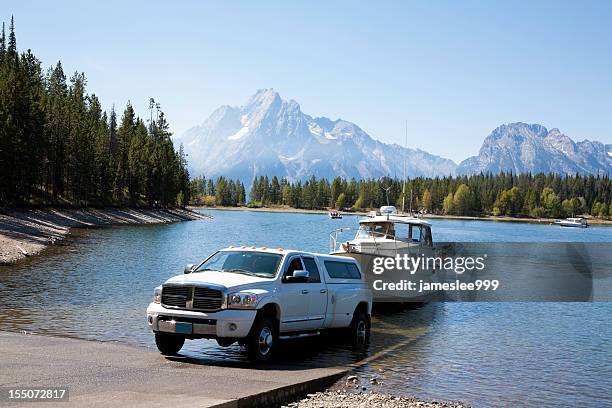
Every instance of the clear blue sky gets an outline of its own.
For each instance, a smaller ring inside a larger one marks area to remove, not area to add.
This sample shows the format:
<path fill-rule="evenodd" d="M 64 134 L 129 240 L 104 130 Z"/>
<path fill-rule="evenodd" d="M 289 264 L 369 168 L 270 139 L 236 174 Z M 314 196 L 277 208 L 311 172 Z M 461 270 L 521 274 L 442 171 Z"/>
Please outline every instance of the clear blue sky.
<path fill-rule="evenodd" d="M 550 128 L 557 127 L 574 139 L 593 139 L 612 144 L 612 1 L 482 1 L 314 2 L 310 1 L 120 2 L 39 2 L 21 1 L 3 2 L 2 17 L 5 21 L 15 14 L 19 49 L 31 48 L 47 67 L 61 58 L 66 71 L 85 71 L 90 91 L 96 93 L 108 109 L 114 102 L 121 111 L 129 98 L 143 116 L 150 95 L 160 102 L 177 134 L 203 121 L 219 104 L 241 105 L 258 88 L 274 87 L 284 98 L 297 100 L 307 114 L 351 120 L 382 141 L 403 143 L 405 120 L 409 122 L 409 145 L 459 161 L 477 153 L 484 137 L 499 124 L 519 121 L 540 123 Z"/>

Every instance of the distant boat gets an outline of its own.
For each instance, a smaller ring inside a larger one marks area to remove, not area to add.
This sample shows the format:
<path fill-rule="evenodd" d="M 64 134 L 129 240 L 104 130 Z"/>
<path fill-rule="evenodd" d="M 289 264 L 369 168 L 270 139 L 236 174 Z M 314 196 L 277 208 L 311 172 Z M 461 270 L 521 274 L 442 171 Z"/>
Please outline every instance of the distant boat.
<path fill-rule="evenodd" d="M 573 217 L 571 218 L 567 218 L 562 220 L 558 219 L 553 222 L 553 224 L 558 225 L 562 227 L 588 228 L 588 223 L 586 219 L 581 217 Z"/>
<path fill-rule="evenodd" d="M 398 214 L 397 208 L 395 206 L 387 205 L 388 206 L 384 206 L 380 207 L 380 214 L 383 215 L 387 215 Z"/>
<path fill-rule="evenodd" d="M 342 219 L 342 216 L 338 211 L 334 210 L 330 210 L 328 215 L 330 219 Z"/>

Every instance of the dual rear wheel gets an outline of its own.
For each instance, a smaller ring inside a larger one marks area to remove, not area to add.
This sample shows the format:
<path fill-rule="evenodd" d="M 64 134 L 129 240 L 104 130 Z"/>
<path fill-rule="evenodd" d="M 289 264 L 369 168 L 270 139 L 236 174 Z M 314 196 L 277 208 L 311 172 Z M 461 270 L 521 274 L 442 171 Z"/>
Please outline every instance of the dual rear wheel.
<path fill-rule="evenodd" d="M 371 324 L 369 315 L 363 311 L 357 310 L 354 314 L 350 325 L 348 330 L 348 334 L 351 345 L 357 348 L 364 348 L 368 345 L 370 340 Z"/>

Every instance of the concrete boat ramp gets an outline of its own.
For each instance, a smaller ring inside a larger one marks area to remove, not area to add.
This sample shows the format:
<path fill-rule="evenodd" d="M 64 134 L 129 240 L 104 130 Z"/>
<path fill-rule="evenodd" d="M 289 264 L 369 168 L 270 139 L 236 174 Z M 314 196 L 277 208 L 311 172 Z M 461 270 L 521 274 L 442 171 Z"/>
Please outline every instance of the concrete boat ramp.
<path fill-rule="evenodd" d="M 327 387 L 343 376 L 348 370 L 342 367 L 315 368 L 284 366 L 236 366 L 210 365 L 195 361 L 178 358 L 165 358 L 153 350 L 117 344 L 38 335 L 0 332 L 0 388 L 14 387 L 19 389 L 32 388 L 65 387 L 69 389 L 69 400 L 64 402 L 42 403 L 8 403 L 6 399 L 0 401 L 0 406 L 16 406 L 81 407 L 162 407 L 167 408 L 272 406 Z"/>

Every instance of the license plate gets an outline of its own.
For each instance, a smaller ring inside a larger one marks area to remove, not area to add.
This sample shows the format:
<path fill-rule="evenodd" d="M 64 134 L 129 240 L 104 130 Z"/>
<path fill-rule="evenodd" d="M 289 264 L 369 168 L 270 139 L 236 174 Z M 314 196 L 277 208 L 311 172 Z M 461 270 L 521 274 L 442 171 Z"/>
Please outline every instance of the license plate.
<path fill-rule="evenodd" d="M 175 333 L 187 334 L 191 334 L 192 332 L 192 323 L 176 322 L 175 325 Z"/>

